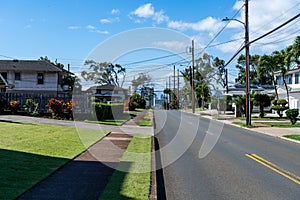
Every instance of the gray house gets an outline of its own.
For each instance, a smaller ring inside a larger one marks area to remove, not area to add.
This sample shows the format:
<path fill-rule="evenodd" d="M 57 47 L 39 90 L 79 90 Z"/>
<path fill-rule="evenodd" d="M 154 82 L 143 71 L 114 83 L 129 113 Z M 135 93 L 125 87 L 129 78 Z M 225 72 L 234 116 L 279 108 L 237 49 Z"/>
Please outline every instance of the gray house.
<path fill-rule="evenodd" d="M 40 60 L 0 60 L 0 91 L 7 93 L 25 93 L 36 94 L 40 93 L 45 94 L 56 94 L 63 91 L 60 84 L 63 77 L 69 73 L 67 71 L 57 67 L 49 62 Z"/>

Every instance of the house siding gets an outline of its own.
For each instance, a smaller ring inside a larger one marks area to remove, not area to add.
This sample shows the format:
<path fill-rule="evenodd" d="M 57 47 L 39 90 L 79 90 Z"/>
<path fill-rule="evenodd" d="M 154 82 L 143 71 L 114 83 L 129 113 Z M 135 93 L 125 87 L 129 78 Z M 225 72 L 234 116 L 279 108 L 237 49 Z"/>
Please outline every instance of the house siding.
<path fill-rule="evenodd" d="M 8 71 L 7 81 L 9 84 L 13 84 L 15 88 L 9 89 L 7 89 L 7 92 L 28 91 L 32 92 L 39 91 L 52 91 L 54 92 L 61 91 L 61 87 L 57 84 L 58 76 L 59 75 L 55 72 L 39 72 L 44 74 L 44 84 L 38 84 L 37 79 L 37 74 L 38 72 L 21 72 L 21 80 L 15 80 L 15 73 L 14 71 L 10 71 L 9 73 Z"/>

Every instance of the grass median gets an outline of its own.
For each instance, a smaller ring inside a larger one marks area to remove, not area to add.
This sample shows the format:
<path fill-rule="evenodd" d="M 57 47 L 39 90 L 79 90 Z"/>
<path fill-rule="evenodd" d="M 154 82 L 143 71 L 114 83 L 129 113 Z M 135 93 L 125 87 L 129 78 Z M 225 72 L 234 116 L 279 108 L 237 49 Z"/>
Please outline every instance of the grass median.
<path fill-rule="evenodd" d="M 116 200 L 123 199 L 135 199 L 144 200 L 149 199 L 151 182 L 151 147 L 152 143 L 151 136 L 147 136 L 135 135 L 129 145 L 121 160 L 120 165 L 122 169 L 126 168 L 128 172 L 125 172 L 116 170 L 110 179 L 110 180 L 105 189 L 101 195 L 99 199 L 103 200 L 108 200 L 112 199 Z M 136 153 L 136 156 L 132 156 L 131 152 L 132 153 Z M 140 171 L 142 173 L 136 173 Z"/>
<path fill-rule="evenodd" d="M 13 122 L 0 122 L 0 171 L 1 175 L 0 184 L 0 199 L 14 199 L 33 186 L 50 175 L 56 170 L 84 151 L 91 145 L 107 134 L 108 132 L 99 131 L 87 129 L 80 129 L 80 136 L 78 133 L 76 128 L 72 127 L 49 125 L 36 124 Z"/>
<path fill-rule="evenodd" d="M 291 139 L 300 141 L 300 135 L 294 134 L 290 135 L 286 135 L 282 137 L 285 137 Z"/>

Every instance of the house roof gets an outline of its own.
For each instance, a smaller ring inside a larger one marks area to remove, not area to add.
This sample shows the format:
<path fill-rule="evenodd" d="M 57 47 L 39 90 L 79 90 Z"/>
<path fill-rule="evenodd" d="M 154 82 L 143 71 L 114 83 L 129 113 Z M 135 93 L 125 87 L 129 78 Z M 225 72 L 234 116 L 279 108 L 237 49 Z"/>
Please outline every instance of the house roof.
<path fill-rule="evenodd" d="M 46 61 L 38 60 L 0 60 L 0 71 L 34 71 L 53 72 L 62 72 L 62 69 L 61 69 L 50 63 Z"/>
<path fill-rule="evenodd" d="M 122 88 L 115 85 L 110 84 L 106 84 L 104 85 L 98 86 L 94 86 L 90 87 L 87 91 L 98 89 L 107 90 L 112 90 L 110 91 L 117 90 L 128 90 L 123 88 Z"/>

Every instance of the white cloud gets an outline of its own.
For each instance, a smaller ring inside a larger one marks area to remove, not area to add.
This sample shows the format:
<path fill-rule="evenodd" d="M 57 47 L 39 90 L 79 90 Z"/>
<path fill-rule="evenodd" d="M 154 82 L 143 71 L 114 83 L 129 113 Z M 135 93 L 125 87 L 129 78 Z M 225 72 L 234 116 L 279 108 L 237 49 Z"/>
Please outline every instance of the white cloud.
<path fill-rule="evenodd" d="M 69 26 L 68 29 L 75 30 L 82 28 L 79 26 Z"/>
<path fill-rule="evenodd" d="M 167 48 L 167 49 L 180 50 L 185 50 L 187 46 L 188 46 L 190 45 L 183 42 L 177 41 L 156 41 L 158 42 L 154 42 L 153 45 L 160 47 Z"/>
<path fill-rule="evenodd" d="M 111 23 L 113 22 L 109 19 L 105 18 L 104 19 L 100 19 L 100 23 L 102 24 L 106 24 Z"/>
<path fill-rule="evenodd" d="M 111 12 L 111 14 L 119 14 L 120 12 L 120 10 L 118 9 L 112 9 Z"/>
<path fill-rule="evenodd" d="M 151 18 L 154 21 L 159 24 L 165 21 L 168 21 L 169 19 L 169 17 L 165 15 L 163 10 L 156 12 L 154 6 L 150 3 L 146 4 L 145 4 L 139 7 L 134 11 L 130 13 L 130 17 L 133 16 L 140 18 L 147 19 Z M 143 21 L 140 19 L 134 19 L 135 23 L 140 23 Z"/>
<path fill-rule="evenodd" d="M 120 21 L 119 17 L 114 17 L 116 18 L 104 18 L 99 20 L 101 24 L 107 24 L 111 23 L 118 22 Z"/>
<path fill-rule="evenodd" d="M 223 24 L 223 23 L 216 19 L 211 17 L 208 17 L 200 21 L 192 23 L 188 22 L 178 21 L 171 21 L 168 23 L 168 27 L 171 28 L 183 31 L 190 29 L 196 31 L 210 31 L 214 32 L 220 28 Z"/>
<path fill-rule="evenodd" d="M 286 21 L 294 16 L 299 13 L 300 7 L 300 0 L 272 0 L 272 3 L 268 0 L 250 0 L 249 3 L 249 23 L 250 41 L 260 36 L 277 27 Z M 251 45 L 251 50 L 259 50 L 265 53 L 270 53 L 273 51 L 284 48 L 292 43 L 295 36 L 300 34 L 296 32 L 295 28 L 300 26 L 300 21 L 295 20 L 295 21 L 266 37 Z M 227 28 L 239 28 L 241 32 L 241 36 L 244 32 L 242 25 L 236 22 L 232 21 Z M 243 1 L 239 1 L 234 5 L 233 9 L 237 10 L 243 5 Z M 245 21 L 244 12 L 241 12 L 240 16 L 236 18 L 242 21 Z"/>
<path fill-rule="evenodd" d="M 85 28 L 89 30 L 95 30 L 96 28 L 95 27 L 91 25 L 87 25 Z"/>
<path fill-rule="evenodd" d="M 133 14 L 141 18 L 148 18 L 153 16 L 155 12 L 154 13 L 154 8 L 151 3 L 150 3 L 143 5 L 137 8 L 132 14 Z"/>
<path fill-rule="evenodd" d="M 98 30 L 93 31 L 100 34 L 108 35 L 106 34 L 109 34 L 109 32 L 105 30 L 106 31 Z"/>

